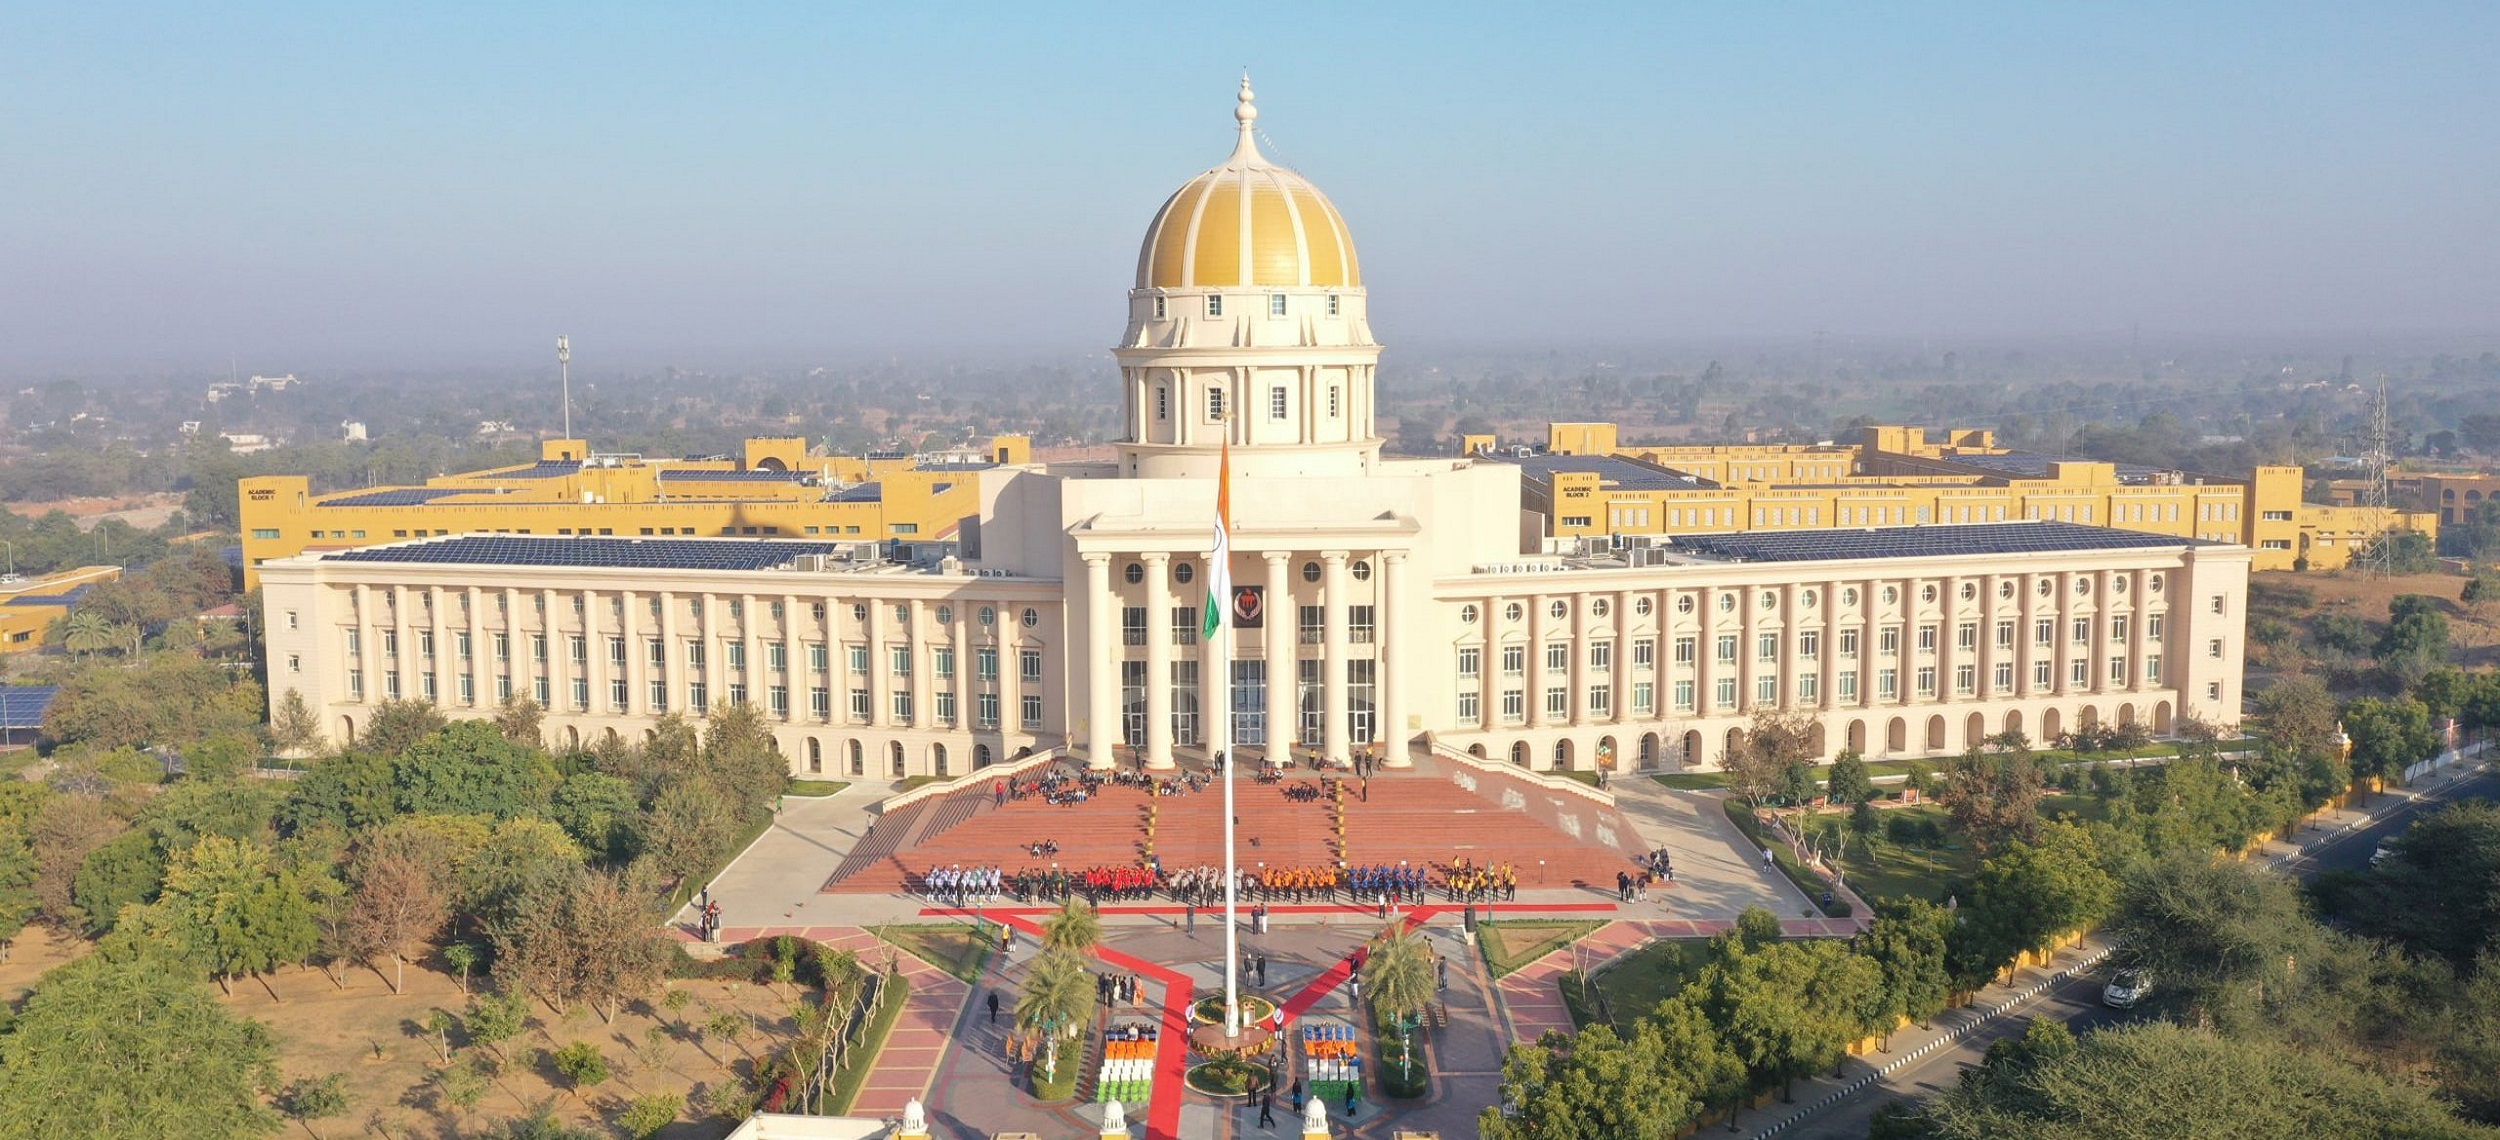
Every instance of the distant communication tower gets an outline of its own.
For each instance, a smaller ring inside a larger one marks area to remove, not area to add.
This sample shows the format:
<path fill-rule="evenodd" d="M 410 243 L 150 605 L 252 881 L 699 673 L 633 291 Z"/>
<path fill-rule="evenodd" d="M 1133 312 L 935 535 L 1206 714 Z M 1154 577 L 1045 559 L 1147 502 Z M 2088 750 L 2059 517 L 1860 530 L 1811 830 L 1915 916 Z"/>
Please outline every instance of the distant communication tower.
<path fill-rule="evenodd" d="M 573 439 L 570 415 L 569 382 L 569 336 L 559 335 L 556 339 L 556 351 L 560 369 L 561 396 L 564 439 Z"/>
<path fill-rule="evenodd" d="M 2393 573 L 2392 527 L 2393 512 L 2390 493 L 2389 469 L 2394 458 L 2389 415 L 2386 376 L 2381 372 L 2372 402 L 2370 422 L 2364 455 L 2368 481 L 2363 504 L 2370 530 L 2356 564 L 2365 576 L 2386 577 Z"/>

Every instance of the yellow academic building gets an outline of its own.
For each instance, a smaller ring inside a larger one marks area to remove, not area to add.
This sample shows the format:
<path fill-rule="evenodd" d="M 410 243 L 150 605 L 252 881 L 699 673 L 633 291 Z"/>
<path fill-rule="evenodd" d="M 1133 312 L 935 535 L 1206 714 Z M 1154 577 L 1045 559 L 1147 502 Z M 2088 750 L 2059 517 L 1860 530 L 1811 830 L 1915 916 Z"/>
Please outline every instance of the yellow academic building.
<path fill-rule="evenodd" d="M 1508 460 L 1522 468 L 1523 506 L 1541 519 L 1549 543 L 1709 533 L 2040 520 L 2080 523 L 2248 546 L 2255 570 L 2337 570 L 2381 529 L 2412 529 L 2435 537 L 2439 516 L 2429 512 L 2389 511 L 2383 523 L 2367 508 L 2303 502 L 2301 467 L 2263 466 L 2240 478 L 2052 456 L 1999 447 L 1988 429 L 1952 429 L 1933 439 L 1922 427 L 1871 426 L 1852 444 L 1647 446 L 1619 444 L 1614 423 L 1549 424 L 1545 447 L 1503 449 L 1491 435 L 1466 437 L 1467 453 Z"/>
<path fill-rule="evenodd" d="M 977 513 L 976 472 L 1031 461 L 1028 439 L 1001 435 L 984 452 L 958 451 L 928 455 L 811 456 L 804 438 L 750 438 L 739 456 L 664 458 L 590 452 L 586 440 L 546 440 L 535 464 L 436 477 L 422 486 L 372 488 L 314 495 L 305 476 L 248 477 L 239 483 L 247 589 L 257 587 L 261 562 L 310 551 L 348 549 L 412 538 L 477 533 L 536 535 L 818 537 L 863 541 L 953 541 L 963 520 Z"/>

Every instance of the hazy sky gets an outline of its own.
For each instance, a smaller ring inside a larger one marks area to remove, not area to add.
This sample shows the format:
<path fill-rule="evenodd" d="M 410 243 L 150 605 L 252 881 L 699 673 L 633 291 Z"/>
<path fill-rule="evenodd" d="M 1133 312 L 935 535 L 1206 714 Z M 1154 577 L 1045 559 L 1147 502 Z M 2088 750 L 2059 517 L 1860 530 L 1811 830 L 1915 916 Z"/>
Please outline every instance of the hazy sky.
<path fill-rule="evenodd" d="M 1171 188 L 1228 153 L 1237 69 L 1251 67 L 1272 151 L 1327 189 L 1354 228 L 1383 341 L 1578 342 L 1811 334 L 1991 336 L 2153 329 L 2217 332 L 2500 330 L 2500 4 L 1633 4 L 1618 9 L 1260 3 L 1132 5 L 121 4 L 19 2 L 0 21 L 0 374 L 141 368 L 281 370 L 542 359 L 554 332 L 570 332 L 578 357 L 728 363 L 752 354 L 1098 349 L 1116 338 L 1142 227 Z"/>

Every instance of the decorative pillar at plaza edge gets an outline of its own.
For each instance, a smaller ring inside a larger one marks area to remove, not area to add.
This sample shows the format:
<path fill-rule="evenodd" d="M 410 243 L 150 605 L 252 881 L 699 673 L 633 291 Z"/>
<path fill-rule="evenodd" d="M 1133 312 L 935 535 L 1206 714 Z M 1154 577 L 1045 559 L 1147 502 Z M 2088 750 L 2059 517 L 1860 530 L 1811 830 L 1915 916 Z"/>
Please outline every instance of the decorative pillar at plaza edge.
<path fill-rule="evenodd" d="M 1291 747 L 1299 726 L 1298 705 L 1299 681 L 1297 673 L 1298 608 L 1292 595 L 1289 574 L 1290 552 L 1265 552 L 1265 612 L 1261 634 L 1266 673 L 1266 757 L 1283 762 L 1291 761 Z"/>
<path fill-rule="evenodd" d="M 1348 554 L 1343 551 L 1323 552 L 1323 605 L 1324 654 L 1322 683 L 1324 716 L 1325 756 L 1334 764 L 1349 760 L 1349 699 L 1346 664 L 1348 657 Z"/>
<path fill-rule="evenodd" d="M 1109 554 L 1084 554 L 1088 634 L 1082 657 L 1087 663 L 1087 715 L 1084 727 L 1089 768 L 1100 770 L 1112 769 L 1119 738 L 1119 665 L 1122 653 L 1114 617 L 1115 602 L 1110 585 Z M 1002 635 L 1002 657 L 1012 640 Z M 1002 660 L 1002 669 L 1016 667 L 1012 661 Z"/>
<path fill-rule="evenodd" d="M 1407 681 L 1405 663 L 1412 658 L 1399 656 L 1391 650 L 1406 633 L 1404 624 L 1405 552 L 1383 552 L 1379 589 L 1381 608 L 1380 628 L 1376 633 L 1376 682 L 1380 714 L 1378 737 L 1383 743 L 1383 765 L 1392 768 L 1412 767 L 1411 730 L 1403 691 Z"/>
<path fill-rule="evenodd" d="M 1145 766 L 1165 770 L 1174 766 L 1172 754 L 1172 644 L 1175 633 L 1170 614 L 1169 555 L 1160 551 L 1141 555 L 1145 567 L 1146 637 L 1146 705 Z"/>
<path fill-rule="evenodd" d="M 1232 716 L 1230 679 L 1222 675 L 1228 668 L 1226 663 L 1238 657 L 1240 644 L 1232 617 L 1224 609 L 1231 600 L 1216 593 L 1217 576 L 1212 554 L 1201 561 L 1198 580 L 1205 585 L 1203 603 L 1225 617 L 1215 638 L 1204 639 L 1200 647 L 1198 698 L 1200 712 L 1200 742 L 1211 754 L 1219 725 L 1227 730 L 1222 737 L 1238 755 L 1240 742 L 1230 728 L 1230 720 L 1219 722 L 1215 718 Z M 1219 653 L 1228 640 L 1229 652 Z"/>

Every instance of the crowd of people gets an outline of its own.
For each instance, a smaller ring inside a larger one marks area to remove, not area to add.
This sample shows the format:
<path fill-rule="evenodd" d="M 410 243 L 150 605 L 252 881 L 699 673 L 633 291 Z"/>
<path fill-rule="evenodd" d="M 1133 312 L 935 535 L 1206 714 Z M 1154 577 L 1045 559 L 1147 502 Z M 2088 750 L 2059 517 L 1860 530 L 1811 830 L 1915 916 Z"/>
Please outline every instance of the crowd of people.
<path fill-rule="evenodd" d="M 1166 868 L 1151 860 L 1143 865 L 1031 868 L 1009 872 L 997 867 L 952 865 L 928 871 L 918 879 L 917 892 L 947 906 L 991 904 L 1007 899 L 1028 903 L 1053 903 L 1080 897 L 1094 903 L 1140 903 L 1160 895 L 1185 906 L 1219 906 L 1227 886 L 1222 868 L 1212 865 Z M 1233 884 L 1238 898 L 1246 902 L 1303 904 L 1347 902 L 1356 904 L 1419 905 L 1435 889 L 1457 904 L 1516 902 L 1518 883 L 1517 869 L 1509 863 L 1476 864 L 1463 857 L 1448 864 L 1393 864 L 1238 868 Z M 1662 851 L 1642 858 L 1642 870 L 1619 878 L 1618 895 L 1627 902 L 1646 897 L 1645 887 L 1672 878 Z M 1034 844 L 1055 853 L 1056 843 Z"/>
<path fill-rule="evenodd" d="M 1444 884 L 1449 901 L 1466 903 L 1515 901 L 1517 884 L 1516 868 L 1507 863 L 1473 866 L 1463 857 L 1444 874 Z"/>
<path fill-rule="evenodd" d="M 922 877 L 919 893 L 947 905 L 966 906 L 978 902 L 996 902 L 1000 898 L 1003 881 L 1001 869 L 994 866 L 965 867 L 958 864 L 932 870 Z"/>

